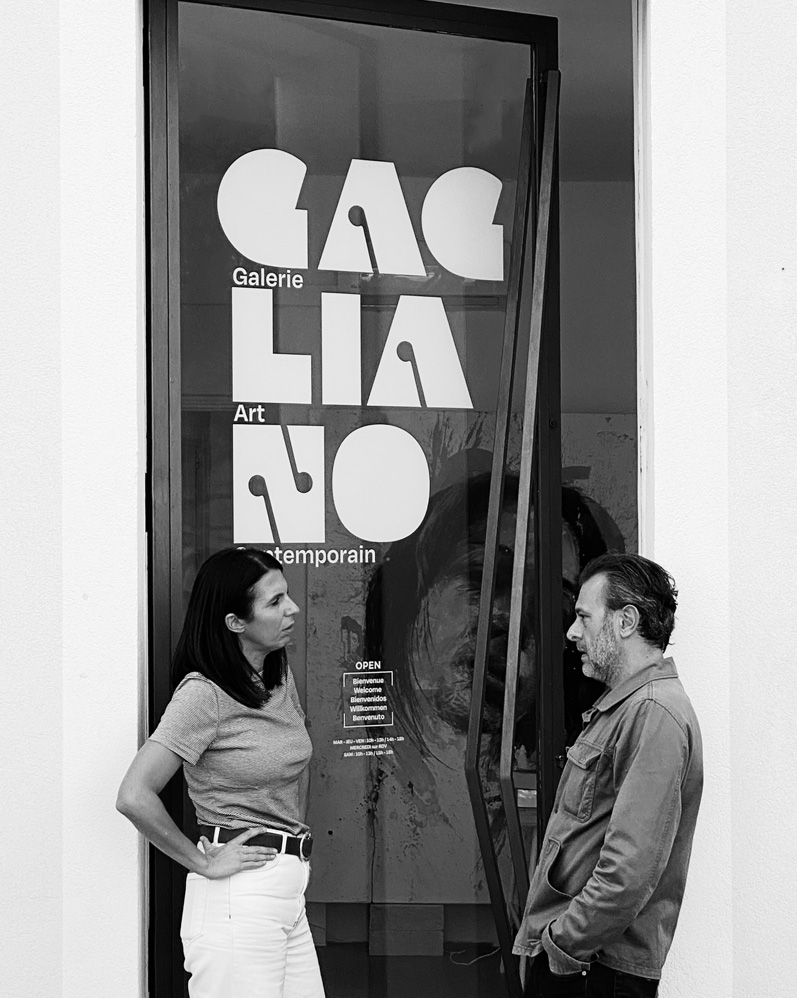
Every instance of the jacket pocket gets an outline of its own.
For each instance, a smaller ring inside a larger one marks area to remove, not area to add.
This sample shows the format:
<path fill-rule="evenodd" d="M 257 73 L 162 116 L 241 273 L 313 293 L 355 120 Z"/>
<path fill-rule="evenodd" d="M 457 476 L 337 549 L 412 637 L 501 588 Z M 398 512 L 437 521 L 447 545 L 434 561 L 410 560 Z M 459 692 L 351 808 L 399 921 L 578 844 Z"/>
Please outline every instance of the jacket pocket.
<path fill-rule="evenodd" d="M 554 885 L 553 869 L 560 854 L 562 849 L 561 842 L 551 838 L 543 871 L 542 872 L 544 879 L 544 894 L 552 900 L 556 900 L 560 905 L 564 900 L 568 905 L 574 896 L 564 891 Z"/>
<path fill-rule="evenodd" d="M 596 785 L 598 764 L 602 751 L 601 747 L 583 741 L 576 743 L 566 751 L 570 765 L 562 790 L 561 803 L 563 809 L 581 821 L 587 821 L 592 814 Z"/>
<path fill-rule="evenodd" d="M 561 849 L 561 843 L 555 839 L 548 838 L 544 843 L 538 866 L 533 875 L 522 922 L 517 937 L 517 943 L 521 948 L 535 946 L 541 941 L 545 928 L 568 908 L 572 898 L 554 886 L 551 880 L 551 872 Z"/>

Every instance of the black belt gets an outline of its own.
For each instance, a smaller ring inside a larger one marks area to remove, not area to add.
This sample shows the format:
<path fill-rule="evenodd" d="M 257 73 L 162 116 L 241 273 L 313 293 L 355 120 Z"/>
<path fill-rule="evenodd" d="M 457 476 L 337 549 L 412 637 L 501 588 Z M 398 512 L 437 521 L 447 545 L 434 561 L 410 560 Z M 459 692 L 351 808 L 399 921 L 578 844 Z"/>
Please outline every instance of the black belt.
<path fill-rule="evenodd" d="M 313 839 L 309 831 L 297 836 L 289 833 L 270 830 L 265 830 L 250 838 L 243 844 L 249 846 L 267 846 L 276 848 L 279 852 L 297 856 L 304 860 L 309 860 L 312 851 Z M 216 838 L 217 827 L 213 826 L 199 826 L 199 832 L 212 842 L 225 843 L 237 837 L 248 829 L 218 827 L 218 838 Z"/>

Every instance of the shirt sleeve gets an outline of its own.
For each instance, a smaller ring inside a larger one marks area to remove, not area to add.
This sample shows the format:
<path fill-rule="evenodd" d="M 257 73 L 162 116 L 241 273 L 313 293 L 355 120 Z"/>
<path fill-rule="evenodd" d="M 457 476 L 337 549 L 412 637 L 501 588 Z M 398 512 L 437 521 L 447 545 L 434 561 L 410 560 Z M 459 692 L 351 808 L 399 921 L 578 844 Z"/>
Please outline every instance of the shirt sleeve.
<path fill-rule="evenodd" d="M 214 740 L 218 732 L 219 712 L 217 694 L 211 682 L 201 676 L 189 676 L 178 686 L 157 727 L 150 738 L 174 752 L 190 765 L 194 765 Z"/>
<path fill-rule="evenodd" d="M 652 895 L 668 862 L 679 824 L 681 809 L 681 782 L 688 754 L 687 735 L 665 707 L 653 700 L 646 700 L 632 713 L 620 734 L 615 752 L 614 775 L 616 799 L 597 864 L 588 882 L 567 908 L 544 932 L 542 942 L 554 973 L 573 973 L 586 968 L 593 954 L 623 933 Z"/>

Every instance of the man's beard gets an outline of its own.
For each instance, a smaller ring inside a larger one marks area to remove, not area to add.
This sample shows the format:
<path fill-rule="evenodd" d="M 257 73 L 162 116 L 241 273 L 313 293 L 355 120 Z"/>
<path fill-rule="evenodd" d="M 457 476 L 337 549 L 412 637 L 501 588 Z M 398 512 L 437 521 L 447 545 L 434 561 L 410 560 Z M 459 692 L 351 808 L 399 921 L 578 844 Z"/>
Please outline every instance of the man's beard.
<path fill-rule="evenodd" d="M 606 619 L 597 637 L 591 652 L 587 651 L 588 661 L 582 671 L 588 676 L 601 682 L 610 688 L 615 686 L 621 674 L 621 664 L 618 644 L 613 631 L 611 619 Z"/>

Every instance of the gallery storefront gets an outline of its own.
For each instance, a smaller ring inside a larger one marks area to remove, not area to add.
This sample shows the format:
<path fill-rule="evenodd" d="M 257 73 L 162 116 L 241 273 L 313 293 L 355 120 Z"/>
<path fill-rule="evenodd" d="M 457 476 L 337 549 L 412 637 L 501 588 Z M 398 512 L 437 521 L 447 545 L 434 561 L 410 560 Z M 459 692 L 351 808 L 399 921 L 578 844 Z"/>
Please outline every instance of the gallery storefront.
<path fill-rule="evenodd" d="M 593 498 L 561 481 L 557 27 L 554 19 L 429 4 L 214 4 L 182 2 L 153 6 L 151 28 L 151 427 L 151 716 L 154 724 L 171 694 L 167 665 L 196 570 L 210 553 L 229 544 L 262 544 L 282 561 L 292 594 L 303 610 L 290 660 L 315 745 L 309 820 L 317 839 L 308 910 L 330 995 L 399 995 L 422 973 L 440 994 L 520 995 L 518 960 L 510 954 L 541 823 L 550 810 L 567 740 L 594 693 L 563 645 L 563 622 L 571 615 L 578 569 L 613 541 L 597 521 L 614 522 Z M 184 875 L 156 853 L 152 861 L 151 993 L 179 994 L 184 977 L 177 933 Z M 176 786 L 171 807 L 183 827 L 193 827 L 193 809 Z"/>
<path fill-rule="evenodd" d="M 237 542 L 278 550 L 303 617 L 290 658 L 315 743 L 310 815 L 316 838 L 309 911 L 330 996 L 420 994 L 517 995 L 517 967 L 506 951 L 566 744 L 587 690 L 562 645 L 577 568 L 602 545 L 642 551 L 674 571 L 681 594 L 674 655 L 703 725 L 708 778 L 684 909 L 661 989 L 663 996 L 790 995 L 787 953 L 796 914 L 787 890 L 797 813 L 785 790 L 797 756 L 789 708 L 794 628 L 774 621 L 762 593 L 787 598 L 795 550 L 793 449 L 794 203 L 793 10 L 770 0 L 759 23 L 735 0 L 580 3 L 360 3 L 65 0 L 8 12 L 4 33 L 7 111 L 4 329 L 3 497 L 6 514 L 3 759 L 8 828 L 14 829 L 5 876 L 4 983 L 14 995 L 183 995 L 178 929 L 181 871 L 148 851 L 112 806 L 121 775 L 168 699 L 168 660 L 194 573 L 210 551 Z M 579 74 L 615 38 L 625 38 L 627 82 L 589 89 Z M 191 809 L 175 784 L 167 803 L 190 830 Z M 740 72 L 755 51 L 767 73 Z"/>

